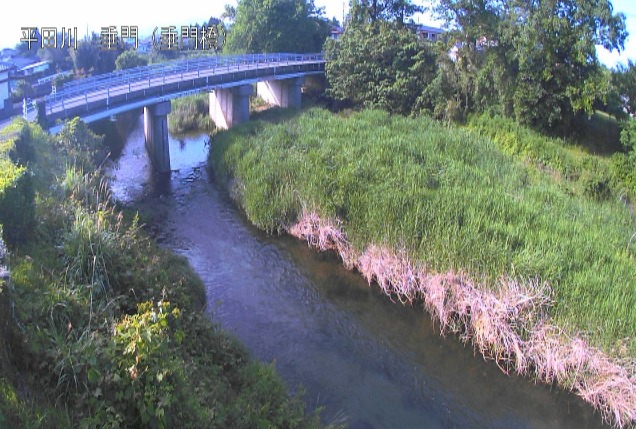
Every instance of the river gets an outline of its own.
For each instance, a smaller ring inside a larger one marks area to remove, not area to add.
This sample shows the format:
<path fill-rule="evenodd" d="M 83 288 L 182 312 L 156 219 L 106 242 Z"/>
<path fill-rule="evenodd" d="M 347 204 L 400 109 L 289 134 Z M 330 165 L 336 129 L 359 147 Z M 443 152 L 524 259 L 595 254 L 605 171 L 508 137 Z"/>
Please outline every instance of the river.
<path fill-rule="evenodd" d="M 209 177 L 206 170 L 207 136 L 199 135 L 169 139 L 173 172 L 167 180 L 153 179 L 143 142 L 143 121 L 141 117 L 116 164 L 111 167 L 111 184 L 116 198 L 154 216 L 152 229 L 160 244 L 186 257 L 205 283 L 210 317 L 236 336 L 256 359 L 274 364 L 292 392 L 303 386 L 307 408 L 323 407 L 324 421 L 345 421 L 351 429 L 410 428 L 604 428 L 599 415 L 575 395 L 519 377 L 509 377 L 453 336 L 443 338 L 424 310 L 394 303 L 376 287 L 368 285 L 358 274 L 345 270 L 334 256 L 309 250 L 306 244 L 290 237 L 270 236 L 254 228 Z"/>

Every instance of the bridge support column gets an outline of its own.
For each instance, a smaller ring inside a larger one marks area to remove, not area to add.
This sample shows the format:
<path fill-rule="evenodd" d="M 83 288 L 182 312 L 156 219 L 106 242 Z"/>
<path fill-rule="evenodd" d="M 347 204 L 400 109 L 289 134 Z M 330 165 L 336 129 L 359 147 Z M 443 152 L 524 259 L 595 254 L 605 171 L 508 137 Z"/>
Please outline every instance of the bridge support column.
<path fill-rule="evenodd" d="M 287 79 L 258 82 L 257 87 L 257 94 L 269 104 L 285 108 L 288 107 L 301 108 L 301 88 L 304 82 L 304 78 L 302 77 Z"/>
<path fill-rule="evenodd" d="M 167 114 L 171 112 L 171 101 L 164 101 L 154 105 L 144 107 L 144 127 L 146 147 L 153 165 L 157 172 L 164 173 L 171 171 L 170 162 L 167 118 Z"/>
<path fill-rule="evenodd" d="M 249 98 L 253 91 L 252 85 L 242 85 L 237 87 L 216 89 L 210 93 L 209 100 L 210 116 L 218 129 L 228 129 L 238 124 L 249 120 Z"/>

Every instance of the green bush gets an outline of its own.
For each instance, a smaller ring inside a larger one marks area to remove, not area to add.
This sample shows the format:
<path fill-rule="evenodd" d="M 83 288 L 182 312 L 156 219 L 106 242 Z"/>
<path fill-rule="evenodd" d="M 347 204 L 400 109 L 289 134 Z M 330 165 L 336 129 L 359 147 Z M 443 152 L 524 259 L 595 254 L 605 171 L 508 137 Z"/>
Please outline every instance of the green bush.
<path fill-rule="evenodd" d="M 35 217 L 35 194 L 32 177 L 30 173 L 24 173 L 17 179 L 13 183 L 10 187 L 4 189 L 4 192 L 0 193 L 0 223 L 3 227 L 3 237 L 6 242 L 13 247 L 25 242 L 32 236 L 36 222 Z"/>
<path fill-rule="evenodd" d="M 624 185 L 625 189 L 633 195 L 636 195 L 636 153 L 632 152 L 628 154 L 619 153 L 613 155 L 611 159 L 612 163 L 612 172 L 619 182 Z"/>
<path fill-rule="evenodd" d="M 633 151 L 636 150 L 636 119 L 632 118 L 623 122 L 621 127 L 620 140 L 625 149 Z"/>

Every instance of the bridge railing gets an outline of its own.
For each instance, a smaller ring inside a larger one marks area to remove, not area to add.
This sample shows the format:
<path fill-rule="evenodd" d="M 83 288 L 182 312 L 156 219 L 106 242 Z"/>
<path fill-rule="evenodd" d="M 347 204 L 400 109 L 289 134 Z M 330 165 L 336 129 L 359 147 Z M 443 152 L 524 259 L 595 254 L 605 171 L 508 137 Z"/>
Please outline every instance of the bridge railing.
<path fill-rule="evenodd" d="M 182 80 L 185 73 L 196 73 L 199 78 L 202 71 L 217 70 L 222 71 L 224 67 L 229 71 L 235 68 L 240 71 L 242 64 L 254 69 L 270 67 L 272 62 L 283 65 L 290 64 L 320 62 L 324 61 L 322 54 L 298 54 L 276 53 L 274 54 L 250 54 L 230 56 L 198 57 L 199 58 L 161 63 L 109 73 L 65 83 L 63 89 L 49 95 L 45 99 L 48 111 L 51 107 L 59 102 L 63 105 L 65 100 L 84 97 L 86 103 L 95 99 L 102 99 L 104 90 L 108 94 L 110 89 L 114 87 L 121 87 L 127 84 L 130 93 L 132 84 L 147 81 L 150 88 L 153 79 L 162 78 L 165 85 L 165 78 L 181 75 Z"/>

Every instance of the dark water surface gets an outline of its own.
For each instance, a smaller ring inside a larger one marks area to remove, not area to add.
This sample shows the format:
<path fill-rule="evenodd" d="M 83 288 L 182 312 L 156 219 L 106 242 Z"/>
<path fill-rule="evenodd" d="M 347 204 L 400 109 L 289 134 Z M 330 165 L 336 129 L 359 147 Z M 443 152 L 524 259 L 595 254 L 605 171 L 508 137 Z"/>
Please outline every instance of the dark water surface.
<path fill-rule="evenodd" d="M 509 377 L 453 337 L 442 338 L 424 310 L 393 303 L 375 287 L 369 287 L 362 277 L 346 270 L 334 256 L 311 251 L 304 243 L 289 237 L 271 237 L 253 228 L 208 177 L 205 166 L 207 154 L 207 135 L 170 140 L 173 174 L 164 181 L 153 180 L 143 142 L 143 129 L 141 119 L 112 173 L 112 187 L 118 199 L 154 213 L 161 244 L 187 257 L 206 285 L 209 314 L 226 329 L 234 333 L 256 358 L 265 362 L 273 362 L 292 391 L 304 385 L 306 402 L 310 408 L 324 406 L 323 416 L 327 422 L 345 419 L 350 428 L 603 428 L 600 417 L 587 405 L 573 395 L 517 377 Z"/>

